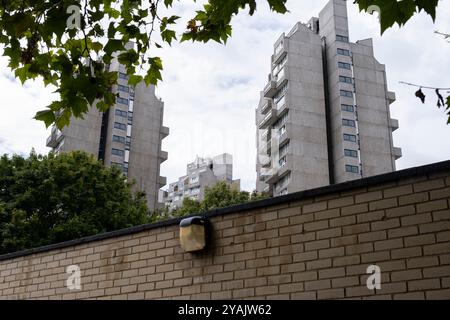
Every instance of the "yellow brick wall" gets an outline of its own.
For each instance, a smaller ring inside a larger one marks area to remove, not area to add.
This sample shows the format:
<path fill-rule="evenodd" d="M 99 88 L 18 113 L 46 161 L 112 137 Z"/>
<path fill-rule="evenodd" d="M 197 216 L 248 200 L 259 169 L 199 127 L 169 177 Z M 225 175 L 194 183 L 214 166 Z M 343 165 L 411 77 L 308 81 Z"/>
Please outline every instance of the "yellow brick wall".
<path fill-rule="evenodd" d="M 221 214 L 210 217 L 213 229 L 210 247 L 206 252 L 194 254 L 183 252 L 178 243 L 178 226 L 174 224 L 126 235 L 109 238 L 8 259 L 0 257 L 0 299 L 173 299 L 330 299 L 338 298 L 397 299 L 410 298 L 425 299 L 450 298 L 450 172 L 446 171 L 352 188 L 299 199 L 261 208 Z M 366 286 L 366 268 L 374 263 L 381 268 L 381 290 L 371 291 Z M 69 290 L 66 286 L 66 267 L 74 264 L 81 268 L 81 290 Z"/>

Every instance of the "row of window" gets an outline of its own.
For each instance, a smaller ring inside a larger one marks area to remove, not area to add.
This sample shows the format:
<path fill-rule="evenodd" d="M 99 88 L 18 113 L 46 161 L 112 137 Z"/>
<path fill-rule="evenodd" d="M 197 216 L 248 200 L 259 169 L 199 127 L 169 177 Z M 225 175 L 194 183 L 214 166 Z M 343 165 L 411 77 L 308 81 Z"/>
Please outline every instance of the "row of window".
<path fill-rule="evenodd" d="M 358 152 L 355 150 L 348 149 L 344 149 L 344 155 L 350 157 L 357 158 L 358 156 Z"/>
<path fill-rule="evenodd" d="M 356 127 L 356 122 L 354 120 L 346 119 L 342 119 L 342 124 L 345 126 L 352 127 Z"/>
<path fill-rule="evenodd" d="M 127 130 L 127 125 L 123 123 L 115 122 L 114 124 L 114 128 L 122 130 Z"/>
<path fill-rule="evenodd" d="M 120 136 L 116 135 L 113 135 L 113 139 L 112 139 L 114 142 L 125 143 L 126 139 L 125 141 L 125 137 Z"/>
<path fill-rule="evenodd" d="M 112 155 L 120 156 L 124 156 L 124 150 L 123 150 L 112 148 Z"/>
<path fill-rule="evenodd" d="M 351 56 L 350 51 L 345 49 L 337 48 L 337 52 L 339 55 L 350 56 Z"/>
<path fill-rule="evenodd" d="M 124 118 L 128 117 L 128 112 L 126 111 L 124 111 L 117 109 L 115 111 L 116 116 L 117 115 L 122 117 L 126 117 Z"/>
<path fill-rule="evenodd" d="M 348 134 L 343 134 L 343 137 L 344 141 L 355 142 L 355 143 L 357 142 L 357 138 L 356 135 Z"/>
<path fill-rule="evenodd" d="M 341 104 L 341 110 L 344 111 L 350 112 L 354 112 L 354 107 L 353 105 Z"/>
<path fill-rule="evenodd" d="M 353 78 L 345 76 L 339 76 L 339 81 L 344 83 L 353 84 Z"/>
<path fill-rule="evenodd" d="M 116 102 L 119 103 L 123 104 L 128 106 L 128 99 L 120 97 L 117 97 L 117 98 Z"/>
<path fill-rule="evenodd" d="M 119 79 L 123 79 L 128 80 L 128 75 L 124 73 L 120 72 L 119 73 Z"/>
<path fill-rule="evenodd" d="M 346 172 L 353 173 L 359 173 L 359 167 L 357 166 L 349 165 L 345 165 L 345 168 Z"/>
<path fill-rule="evenodd" d="M 128 86 L 118 85 L 118 90 L 124 92 L 129 93 L 130 89 Z"/>
<path fill-rule="evenodd" d="M 351 70 L 351 64 L 343 62 L 338 62 L 338 67 L 342 69 Z"/>
<path fill-rule="evenodd" d="M 353 92 L 346 90 L 340 90 L 340 95 L 344 97 L 353 98 Z"/>
<path fill-rule="evenodd" d="M 348 43 L 349 42 L 349 38 L 347 36 L 337 35 L 336 34 L 336 39 L 337 41 L 346 42 Z"/>

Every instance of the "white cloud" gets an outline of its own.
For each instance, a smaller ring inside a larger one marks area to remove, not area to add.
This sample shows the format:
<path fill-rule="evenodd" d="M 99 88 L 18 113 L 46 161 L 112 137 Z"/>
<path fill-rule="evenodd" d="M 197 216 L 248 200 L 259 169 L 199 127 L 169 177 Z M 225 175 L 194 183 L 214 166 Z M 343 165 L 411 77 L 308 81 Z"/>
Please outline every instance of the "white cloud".
<path fill-rule="evenodd" d="M 172 47 L 162 50 L 161 54 L 165 68 L 163 72 L 164 81 L 158 86 L 157 93 L 165 102 L 164 124 L 170 127 L 170 135 L 163 141 L 163 149 L 169 152 L 169 158 L 162 166 L 162 175 L 168 176 L 168 182 L 172 182 L 185 173 L 185 165 L 197 156 L 210 156 L 224 152 L 228 152 L 234 155 L 234 176 L 241 179 L 244 189 L 253 190 L 256 178 L 255 163 L 256 158 L 254 113 L 259 97 L 259 92 L 266 82 L 274 42 L 282 32 L 288 32 L 297 21 L 307 22 L 311 16 L 316 16 L 327 1 L 290 0 L 287 4 L 290 12 L 282 16 L 269 11 L 267 5 L 263 4 L 252 18 L 244 12 L 233 20 L 233 36 L 225 46 L 215 43 L 175 43 Z M 430 91 L 424 106 L 414 96 L 415 88 L 399 85 L 400 80 L 435 86 L 450 85 L 450 80 L 448 76 L 450 45 L 432 32 L 437 29 L 446 32 L 450 32 L 450 3 L 441 1 L 436 25 L 424 14 L 417 16 L 402 29 L 394 28 L 379 37 L 379 25 L 376 17 L 358 12 L 357 6 L 348 1 L 351 41 L 374 37 L 375 52 L 378 60 L 386 65 L 390 90 L 397 92 L 397 100 L 392 107 L 392 117 L 399 119 L 401 127 L 394 134 L 395 145 L 402 147 L 404 156 L 397 163 L 399 169 L 443 160 L 450 158 L 450 144 L 445 142 L 450 133 L 450 127 L 446 125 L 445 115 L 435 107 L 435 100 Z M 6 60 L 1 58 L 0 88 L 2 95 L 0 126 L 0 152 L 17 152 L 28 153 L 33 146 L 40 152 L 46 152 L 45 141 L 47 133 L 43 124 L 31 119 L 37 110 L 51 102 L 51 89 L 45 89 L 39 81 L 28 84 L 26 88 L 8 79 L 11 75 L 6 68 Z M 174 7 L 182 17 L 178 31 L 181 32 L 187 20 L 199 5 L 189 0 Z"/>

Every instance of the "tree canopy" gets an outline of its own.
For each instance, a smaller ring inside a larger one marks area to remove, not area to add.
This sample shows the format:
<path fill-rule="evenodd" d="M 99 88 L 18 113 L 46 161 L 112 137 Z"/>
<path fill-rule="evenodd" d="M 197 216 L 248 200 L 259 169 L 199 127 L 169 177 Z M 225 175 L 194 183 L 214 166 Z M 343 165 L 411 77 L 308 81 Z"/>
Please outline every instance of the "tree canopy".
<path fill-rule="evenodd" d="M 179 217 L 197 213 L 201 213 L 212 210 L 229 206 L 236 205 L 258 200 L 264 199 L 268 196 L 256 192 L 250 193 L 246 191 L 239 191 L 223 181 L 221 181 L 214 185 L 215 186 L 205 188 L 204 200 L 200 201 L 194 200 L 188 197 L 184 198 L 182 206 L 170 212 L 170 211 L 167 207 L 154 213 L 153 219 L 156 220 L 163 219 L 169 217 Z"/>
<path fill-rule="evenodd" d="M 149 222 L 144 195 L 130 192 L 130 183 L 126 182 L 120 169 L 113 167 L 106 167 L 82 151 L 58 155 L 39 156 L 32 152 L 28 158 L 16 155 L 10 157 L 3 155 L 0 159 L 0 254 L 49 244 L 142 224 Z"/>
<path fill-rule="evenodd" d="M 43 0 L 29 1 L 1 0 L 0 11 L 0 44 L 4 45 L 3 55 L 9 58 L 9 66 L 23 83 L 27 80 L 41 77 L 46 85 L 52 84 L 57 87 L 60 99 L 52 102 L 46 109 L 38 112 L 34 118 L 45 122 L 46 127 L 54 123 L 60 129 L 69 124 L 70 116 L 81 117 L 87 112 L 90 105 L 94 105 L 101 111 L 106 110 L 115 103 L 116 96 L 109 90 L 117 82 L 118 72 L 106 70 L 105 66 L 111 62 L 114 53 L 119 52 L 118 59 L 126 68 L 130 85 L 134 85 L 143 80 L 147 84 L 155 84 L 161 79 L 162 61 L 154 52 L 159 47 L 170 45 L 174 40 L 207 42 L 213 40 L 224 44 L 231 35 L 232 29 L 232 17 L 247 9 L 249 15 L 253 15 L 257 8 L 257 0 L 208 0 L 188 22 L 181 36 L 176 34 L 174 29 L 180 17 L 172 13 L 175 0 Z M 438 0 L 355 0 L 361 10 L 370 12 L 378 11 L 380 15 L 380 23 L 382 32 L 396 23 L 403 25 L 416 13 L 423 10 L 434 19 Z M 286 0 L 267 0 L 270 9 L 278 13 L 286 13 Z M 125 48 L 129 41 L 135 42 L 135 48 Z"/>

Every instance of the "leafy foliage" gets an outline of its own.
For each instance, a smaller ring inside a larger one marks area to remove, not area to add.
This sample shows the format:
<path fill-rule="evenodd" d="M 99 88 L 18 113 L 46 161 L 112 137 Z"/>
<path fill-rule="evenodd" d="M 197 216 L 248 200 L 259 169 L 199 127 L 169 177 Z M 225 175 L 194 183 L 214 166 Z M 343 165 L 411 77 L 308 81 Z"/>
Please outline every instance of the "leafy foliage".
<path fill-rule="evenodd" d="M 200 202 L 189 198 L 184 198 L 182 206 L 170 212 L 167 207 L 162 210 L 155 212 L 153 216 L 153 221 L 164 219 L 168 217 L 182 217 L 190 214 L 201 213 L 212 210 L 229 206 L 241 204 L 253 201 L 261 200 L 268 197 L 264 194 L 260 194 L 255 191 L 251 194 L 245 191 L 239 191 L 222 181 L 212 187 L 208 187 L 205 189 L 204 200 Z"/>
<path fill-rule="evenodd" d="M 47 127 L 54 123 L 60 129 L 69 124 L 71 116 L 82 117 L 87 111 L 90 105 L 95 105 L 100 111 L 104 111 L 114 104 L 116 97 L 111 91 L 112 85 L 116 84 L 118 75 L 116 71 L 108 71 L 106 67 L 113 59 L 114 53 L 119 52 L 118 60 L 125 65 L 130 85 L 134 85 L 143 80 L 147 84 L 156 84 L 161 78 L 162 62 L 160 57 L 153 55 L 154 49 L 162 47 L 164 43 L 169 45 L 178 38 L 174 29 L 180 17 L 173 15 L 161 16 L 161 11 L 170 12 L 175 0 L 46 0 L 26 1 L 2 0 L 0 7 L 0 43 L 5 46 L 3 55 L 9 57 L 9 66 L 22 83 L 29 79 L 42 78 L 45 85 L 51 84 L 57 87 L 60 99 L 51 103 L 46 109 L 38 112 L 35 118 L 44 122 Z M 188 40 L 206 42 L 210 39 L 224 44 L 231 35 L 232 30 L 231 23 L 233 16 L 248 8 L 248 13 L 252 16 L 257 8 L 256 0 L 209 0 L 188 23 L 180 41 Z M 381 18 L 382 32 L 396 22 L 402 25 L 418 10 L 425 10 L 434 20 L 438 0 L 356 0 L 361 10 L 367 10 L 372 5 L 377 5 L 382 9 Z M 284 14 L 287 10 L 285 4 L 287 0 L 267 0 L 270 10 Z M 74 7 L 79 8 L 80 27 L 72 28 L 67 22 L 77 22 Z M 126 46 L 129 41 L 135 43 L 134 47 Z"/>
<path fill-rule="evenodd" d="M 403 0 L 399 1 L 395 0 L 356 0 L 353 2 L 358 4 L 361 11 L 367 11 L 371 13 L 374 11 L 378 11 L 379 15 L 381 30 L 381 34 L 396 23 L 401 27 L 415 14 L 418 12 L 425 11 L 434 21 L 436 16 L 436 10 L 439 0 Z"/>
<path fill-rule="evenodd" d="M 6 154 L 0 158 L 0 254 L 49 244 L 146 223 L 148 221 L 146 205 L 143 194 L 132 194 L 130 190 L 130 184 L 124 181 L 123 175 L 119 169 L 106 167 L 83 152 L 75 152 L 56 156 L 52 154 L 45 156 L 36 155 L 33 151 L 27 159 L 15 154 L 11 159 Z"/>

